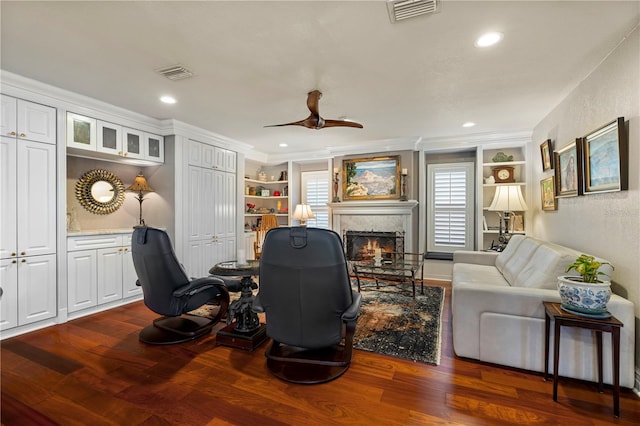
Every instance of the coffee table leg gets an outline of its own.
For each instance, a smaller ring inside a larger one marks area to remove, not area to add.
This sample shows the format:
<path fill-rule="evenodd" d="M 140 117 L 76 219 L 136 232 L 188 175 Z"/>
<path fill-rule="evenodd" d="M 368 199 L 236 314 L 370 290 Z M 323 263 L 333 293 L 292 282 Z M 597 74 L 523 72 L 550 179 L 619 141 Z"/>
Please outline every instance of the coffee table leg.
<path fill-rule="evenodd" d="M 553 400 L 557 402 L 558 377 L 559 358 L 560 346 L 560 331 L 561 327 L 558 319 L 555 319 L 554 336 L 554 363 L 553 394 Z"/>
<path fill-rule="evenodd" d="M 598 376 L 598 387 L 599 393 L 604 393 L 603 380 L 603 362 L 602 357 L 603 359 L 602 338 L 602 331 L 595 331 L 596 335 L 597 362 Z"/>
<path fill-rule="evenodd" d="M 545 338 L 544 361 L 544 372 L 543 381 L 547 381 L 549 361 L 549 350 L 550 328 L 550 319 L 549 315 L 545 314 Z"/>

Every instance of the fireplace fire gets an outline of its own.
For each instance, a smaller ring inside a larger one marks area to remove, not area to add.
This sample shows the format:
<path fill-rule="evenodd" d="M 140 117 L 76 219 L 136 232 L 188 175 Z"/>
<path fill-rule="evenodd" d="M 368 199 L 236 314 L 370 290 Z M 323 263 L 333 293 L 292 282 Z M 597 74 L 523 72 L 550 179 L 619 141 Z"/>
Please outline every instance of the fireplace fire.
<path fill-rule="evenodd" d="M 404 251 L 404 237 L 402 233 L 392 232 L 370 231 L 346 231 L 344 239 L 347 259 L 354 261 L 364 261 L 373 260 L 378 252 L 382 258 L 389 258 L 393 256 L 395 252 L 399 252 Z"/>

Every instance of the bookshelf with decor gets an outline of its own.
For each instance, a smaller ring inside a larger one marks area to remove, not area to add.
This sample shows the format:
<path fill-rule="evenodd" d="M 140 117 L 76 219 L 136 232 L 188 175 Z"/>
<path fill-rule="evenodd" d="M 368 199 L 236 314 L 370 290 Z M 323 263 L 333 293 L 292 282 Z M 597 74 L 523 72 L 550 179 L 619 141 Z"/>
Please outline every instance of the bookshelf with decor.
<path fill-rule="evenodd" d="M 290 208 L 289 197 L 288 163 L 273 165 L 262 165 L 258 163 L 247 163 L 245 167 L 244 190 L 244 208 L 245 230 L 249 230 L 255 228 L 260 217 L 265 214 L 275 214 L 281 227 L 289 225 L 289 212 Z"/>
<path fill-rule="evenodd" d="M 490 249 L 491 247 L 504 246 L 505 241 L 500 241 L 505 230 L 501 216 L 504 212 L 489 210 L 495 195 L 500 191 L 507 191 L 509 187 L 519 187 L 523 200 L 526 200 L 526 190 L 527 186 L 526 177 L 526 145 L 521 145 L 503 145 L 481 149 L 481 155 L 482 165 L 481 169 L 482 189 L 481 193 L 479 221 L 478 229 L 480 249 Z M 513 216 L 509 222 L 508 234 L 526 234 L 525 211 L 515 210 Z M 513 188 L 510 195 L 517 194 L 517 190 Z M 501 234 L 501 224 L 503 229 Z"/>

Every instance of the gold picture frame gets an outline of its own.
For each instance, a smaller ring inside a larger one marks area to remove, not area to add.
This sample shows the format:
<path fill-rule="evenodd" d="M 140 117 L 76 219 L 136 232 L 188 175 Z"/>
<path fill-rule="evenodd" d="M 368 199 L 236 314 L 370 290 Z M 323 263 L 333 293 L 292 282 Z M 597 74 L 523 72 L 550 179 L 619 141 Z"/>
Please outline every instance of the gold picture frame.
<path fill-rule="evenodd" d="M 387 156 L 382 157 L 347 159 L 343 160 L 343 167 L 342 192 L 344 200 L 398 199 L 400 196 L 400 171 L 399 156 Z"/>
<path fill-rule="evenodd" d="M 546 178 L 541 180 L 540 184 L 541 186 L 541 195 L 542 211 L 553 211 L 557 210 L 557 203 L 555 193 L 555 180 L 553 176 Z"/>

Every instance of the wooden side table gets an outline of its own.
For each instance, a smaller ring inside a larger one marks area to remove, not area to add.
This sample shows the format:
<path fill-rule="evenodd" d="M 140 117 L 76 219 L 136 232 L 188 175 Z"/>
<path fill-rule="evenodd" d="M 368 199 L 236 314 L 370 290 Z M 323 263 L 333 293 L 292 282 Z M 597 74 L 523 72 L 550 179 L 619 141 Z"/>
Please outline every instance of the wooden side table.
<path fill-rule="evenodd" d="M 603 393 L 602 338 L 602 332 L 610 332 L 612 336 L 613 399 L 614 407 L 614 416 L 619 417 L 619 399 L 620 393 L 619 378 L 620 356 L 620 328 L 624 326 L 619 320 L 612 316 L 606 319 L 598 319 L 575 315 L 561 309 L 561 303 L 543 302 L 546 311 L 545 322 L 545 359 L 544 380 L 547 381 L 549 352 L 550 319 L 554 319 L 554 363 L 553 386 L 553 400 L 557 402 L 558 375 L 560 336 L 561 326 L 582 328 L 594 330 L 596 334 L 598 379 L 599 391 Z"/>

